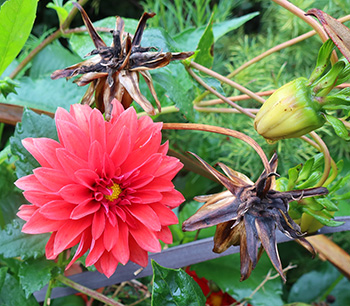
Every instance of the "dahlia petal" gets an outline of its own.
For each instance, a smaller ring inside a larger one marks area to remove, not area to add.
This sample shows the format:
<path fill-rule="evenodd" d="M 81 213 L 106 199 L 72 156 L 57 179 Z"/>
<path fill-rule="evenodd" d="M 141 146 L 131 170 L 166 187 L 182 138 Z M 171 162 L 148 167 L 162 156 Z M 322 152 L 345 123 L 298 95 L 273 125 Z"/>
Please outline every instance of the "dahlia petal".
<path fill-rule="evenodd" d="M 65 109 L 61 107 L 58 107 L 55 114 L 55 121 L 57 126 L 57 120 L 66 121 L 71 123 L 75 125 L 77 124 L 75 118 Z"/>
<path fill-rule="evenodd" d="M 80 236 L 85 229 L 89 226 L 91 225 L 92 218 L 90 217 L 85 217 L 85 218 L 78 220 L 69 220 L 69 222 L 65 222 L 57 231 L 57 232 L 54 245 L 54 254 L 58 254 L 65 250 L 69 244 L 79 236 Z"/>
<path fill-rule="evenodd" d="M 161 228 L 161 224 L 157 215 L 153 209 L 147 205 L 140 204 L 140 205 L 135 204 L 125 208 L 126 209 L 136 218 L 151 230 L 155 231 L 159 231 Z"/>
<path fill-rule="evenodd" d="M 111 251 L 116 259 L 121 263 L 124 265 L 128 262 L 130 257 L 129 240 L 129 231 L 127 225 L 123 222 L 119 222 L 119 231 L 118 240 L 116 244 L 112 249 Z"/>
<path fill-rule="evenodd" d="M 92 200 L 93 196 L 91 190 L 84 186 L 79 184 L 68 184 L 59 190 L 59 195 L 66 201 L 75 204 L 80 204 L 80 203 L 88 200 Z"/>
<path fill-rule="evenodd" d="M 146 173 L 146 175 L 140 176 L 142 175 L 136 176 L 138 177 L 134 180 L 130 179 L 131 182 L 129 186 L 127 187 L 134 189 L 138 189 L 143 187 L 146 185 L 148 186 L 149 183 L 153 181 L 154 177 L 153 175 L 150 175 Z"/>
<path fill-rule="evenodd" d="M 83 159 L 87 156 L 89 147 L 89 142 L 87 137 L 85 133 L 75 125 L 69 122 L 58 119 L 56 119 L 56 123 L 59 139 L 61 144 L 69 151 L 75 155 Z"/>
<path fill-rule="evenodd" d="M 29 234 L 40 234 L 44 233 L 53 232 L 60 228 L 64 222 L 65 221 L 59 220 L 50 220 L 45 217 L 37 210 L 31 217 L 23 227 L 22 232 Z"/>
<path fill-rule="evenodd" d="M 103 156 L 104 152 L 101 145 L 98 141 L 94 141 L 91 145 L 89 150 L 88 155 L 89 169 L 95 171 L 100 177 L 102 174 L 103 166 L 101 162 L 101 157 Z"/>
<path fill-rule="evenodd" d="M 174 189 L 172 192 L 166 192 L 162 193 L 163 197 L 161 203 L 172 208 L 174 208 L 180 205 L 185 200 L 182 194 L 178 191 Z"/>
<path fill-rule="evenodd" d="M 98 271 L 103 274 L 108 278 L 113 275 L 116 270 L 117 266 L 119 262 L 115 258 L 112 253 L 105 251 L 99 259 L 95 264 L 95 266 Z"/>
<path fill-rule="evenodd" d="M 26 221 L 28 221 L 37 210 L 38 208 L 36 206 L 32 205 L 22 205 L 19 207 L 19 211 L 17 212 L 17 216 L 22 219 Z"/>
<path fill-rule="evenodd" d="M 94 265 L 99 259 L 102 255 L 104 253 L 105 249 L 102 238 L 97 239 L 99 240 L 92 240 L 92 244 L 91 244 L 89 253 L 86 258 L 85 264 L 88 266 Z"/>
<path fill-rule="evenodd" d="M 72 183 L 72 182 L 62 170 L 40 167 L 42 168 L 37 168 L 33 170 L 33 172 L 35 176 L 42 185 L 46 187 L 51 191 L 57 192 L 58 191 L 64 186 L 67 184 Z"/>
<path fill-rule="evenodd" d="M 129 154 L 129 153 L 131 149 L 131 141 L 130 132 L 128 128 L 124 126 L 121 129 L 121 131 L 119 136 L 114 143 L 114 147 L 111 150 L 110 156 L 114 163 L 115 167 L 117 167 L 121 165 L 125 160 Z"/>
<path fill-rule="evenodd" d="M 173 241 L 173 239 L 171 231 L 167 226 L 165 226 L 158 232 L 156 232 L 157 238 L 161 240 L 162 241 L 167 244 L 171 244 Z"/>
<path fill-rule="evenodd" d="M 105 228 L 106 219 L 105 214 L 102 208 L 101 209 L 97 211 L 94 215 L 91 232 L 92 234 L 93 239 L 96 240 L 101 236 Z"/>
<path fill-rule="evenodd" d="M 141 248 L 131 235 L 130 235 L 129 239 L 130 255 L 130 260 L 139 265 L 143 267 L 146 267 L 148 264 L 148 252 Z"/>
<path fill-rule="evenodd" d="M 154 174 L 157 170 L 161 164 L 163 156 L 159 153 L 155 153 L 146 160 L 139 164 L 135 169 L 138 167 L 138 175 L 139 177 L 144 173 L 148 175 L 154 175 Z M 124 173 L 130 171 L 134 170 L 133 168 L 129 169 L 123 165 L 121 168 Z M 127 161 L 125 161 L 125 166 L 127 163 Z M 139 153 L 142 154 L 144 153 Z"/>
<path fill-rule="evenodd" d="M 169 141 L 167 141 L 159 147 L 158 153 L 160 153 L 165 156 L 167 154 L 169 147 Z"/>
<path fill-rule="evenodd" d="M 81 169 L 87 169 L 88 165 L 87 161 L 84 160 L 75 155 L 64 148 L 60 149 L 57 149 L 56 152 L 57 157 L 60 163 L 61 167 L 70 178 L 74 180 L 75 178 L 74 173 L 77 171 Z"/>
<path fill-rule="evenodd" d="M 90 136 L 90 143 L 94 143 L 92 142 L 97 141 L 101 144 L 103 150 L 105 151 L 106 149 L 106 130 L 105 126 L 106 122 L 103 117 L 102 113 L 98 110 L 94 108 L 91 112 L 89 120 L 90 126 L 89 134 Z"/>
<path fill-rule="evenodd" d="M 82 235 L 81 234 L 80 242 L 76 251 L 72 259 L 65 269 L 66 270 L 68 270 L 76 260 L 85 254 L 89 248 L 91 244 L 91 234 L 88 233 L 88 231 L 84 231 Z"/>
<path fill-rule="evenodd" d="M 112 103 L 113 107 L 111 115 L 111 120 L 109 121 L 113 124 L 121 114 L 125 111 L 123 105 L 118 100 L 114 98 L 111 103 Z"/>
<path fill-rule="evenodd" d="M 152 203 L 148 205 L 153 209 L 158 216 L 159 219 L 162 226 L 166 226 L 179 223 L 178 222 L 178 219 L 175 213 L 170 209 L 164 205 L 159 203 Z"/>
<path fill-rule="evenodd" d="M 50 260 L 53 260 L 58 256 L 53 253 L 54 239 L 55 241 L 56 232 L 52 233 L 45 247 L 45 252 L 46 258 Z"/>
<path fill-rule="evenodd" d="M 160 192 L 156 191 L 144 191 L 141 189 L 132 194 L 132 196 L 140 198 L 142 203 L 144 204 L 153 203 L 159 201 L 161 201 L 163 198 L 162 194 Z"/>
<path fill-rule="evenodd" d="M 71 219 L 76 220 L 83 218 L 96 212 L 100 209 L 101 205 L 100 203 L 94 200 L 92 200 L 88 199 L 84 201 L 76 206 L 75 207 L 72 212 L 70 216 Z"/>
<path fill-rule="evenodd" d="M 162 178 L 156 178 L 151 181 L 151 182 L 144 186 L 141 187 L 143 187 L 142 190 L 149 191 L 156 190 L 154 191 L 165 192 L 171 191 L 174 189 L 174 185 L 173 184 L 170 180 L 166 180 Z M 133 188 L 135 188 L 134 186 Z"/>
<path fill-rule="evenodd" d="M 72 104 L 70 108 L 70 113 L 72 116 L 76 121 L 76 123 L 81 130 L 88 135 L 89 133 L 89 120 L 90 114 L 92 110 L 88 105 L 74 104 Z"/>
<path fill-rule="evenodd" d="M 30 175 L 25 176 L 18 179 L 15 183 L 15 185 L 19 188 L 23 190 L 32 190 L 44 192 L 50 192 L 50 190 L 41 184 L 37 178 L 34 174 L 30 174 Z"/>
<path fill-rule="evenodd" d="M 134 146 L 136 148 L 143 146 L 149 142 L 150 138 L 152 138 L 156 136 L 161 134 L 162 125 L 163 124 L 159 122 L 157 123 L 153 123 L 152 119 L 148 116 L 144 116 L 139 119 L 138 122 L 139 123 L 138 132 L 139 137 L 137 139 Z M 146 120 L 148 122 L 145 124 Z"/>
<path fill-rule="evenodd" d="M 116 130 L 120 129 L 124 126 L 126 126 L 129 130 L 131 138 L 131 143 L 134 144 L 136 140 L 137 136 L 137 125 L 138 127 L 137 120 L 137 114 L 134 108 L 130 107 L 126 109 L 126 110 L 122 112 L 113 125 L 113 129 Z"/>
<path fill-rule="evenodd" d="M 103 158 L 103 163 L 102 161 L 103 166 L 103 170 L 102 175 L 103 177 L 112 179 L 114 177 L 115 173 L 115 166 L 113 162 L 110 157 L 109 157 L 107 153 L 104 153 Z"/>
<path fill-rule="evenodd" d="M 130 233 L 137 243 L 141 248 L 147 251 L 153 252 L 157 252 L 161 251 L 161 246 L 154 232 L 150 230 L 145 226 L 142 223 L 138 222 L 138 226 L 134 228 L 129 228 Z M 132 250 L 130 247 L 131 252 L 132 254 Z"/>
<path fill-rule="evenodd" d="M 41 206 L 51 201 L 55 200 L 59 200 L 62 198 L 61 197 L 54 193 L 49 193 L 40 191 L 36 191 L 28 190 L 23 192 L 24 197 L 31 203 L 38 206 Z"/>
<path fill-rule="evenodd" d="M 55 200 L 47 203 L 39 209 L 39 212 L 45 217 L 51 220 L 68 220 L 72 211 L 76 206 L 65 201 L 61 200 Z"/>
<path fill-rule="evenodd" d="M 94 184 L 98 181 L 99 177 L 93 170 L 87 169 L 80 169 L 74 173 L 77 181 L 79 183 L 90 189 L 93 189 Z"/>
<path fill-rule="evenodd" d="M 110 252 L 111 250 L 116 244 L 118 240 L 118 223 L 117 223 L 114 225 L 107 221 L 105 225 L 104 233 L 103 235 L 103 239 L 104 245 L 107 251 Z"/>
<path fill-rule="evenodd" d="M 178 159 L 170 156 L 164 156 L 162 163 L 157 170 L 154 176 L 161 177 L 164 179 L 172 180 L 178 172 L 182 169 L 183 165 Z"/>
<path fill-rule="evenodd" d="M 27 138 L 22 140 L 23 145 L 33 156 L 37 160 L 41 166 L 46 167 L 50 167 L 55 168 L 60 166 L 55 153 L 55 149 L 63 147 L 58 142 L 52 139 L 48 138 Z"/>

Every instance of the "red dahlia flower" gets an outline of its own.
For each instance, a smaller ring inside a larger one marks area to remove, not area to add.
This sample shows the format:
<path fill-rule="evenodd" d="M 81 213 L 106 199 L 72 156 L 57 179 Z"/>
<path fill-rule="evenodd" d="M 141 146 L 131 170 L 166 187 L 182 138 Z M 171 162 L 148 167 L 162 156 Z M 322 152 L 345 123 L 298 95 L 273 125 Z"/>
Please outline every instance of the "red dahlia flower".
<path fill-rule="evenodd" d="M 86 266 L 96 265 L 97 270 L 109 277 L 114 273 L 119 262 L 125 264 L 130 260 L 142 266 L 148 265 L 148 252 L 158 252 L 162 249 L 158 238 L 166 243 L 172 243 L 172 236 L 168 226 L 179 222 L 171 209 L 180 205 L 184 199 L 180 192 L 176 191 L 171 181 L 183 166 L 178 159 L 166 155 L 168 148 L 168 143 L 161 144 L 161 133 L 162 123 L 154 123 L 147 115 L 138 119 L 134 108 L 125 109 L 115 99 L 111 122 L 105 121 L 101 112 L 86 105 L 72 105 L 69 113 L 60 107 L 57 111 L 55 118 L 58 134 L 59 142 L 46 138 L 28 138 L 22 141 L 25 147 L 42 166 L 33 170 L 33 174 L 20 178 L 15 184 L 24 191 L 24 196 L 31 204 L 21 206 L 18 216 L 26 221 L 22 231 L 29 234 L 53 232 L 46 246 L 46 257 L 53 260 L 64 250 L 78 245 L 76 252 L 67 268 L 77 259 L 89 251 L 86 260 Z"/>

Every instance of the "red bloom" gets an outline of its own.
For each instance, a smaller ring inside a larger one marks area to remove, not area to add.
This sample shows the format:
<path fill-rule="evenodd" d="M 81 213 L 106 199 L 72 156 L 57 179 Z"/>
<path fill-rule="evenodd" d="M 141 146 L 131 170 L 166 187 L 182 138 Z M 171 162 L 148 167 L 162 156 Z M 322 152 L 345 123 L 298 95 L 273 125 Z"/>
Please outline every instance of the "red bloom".
<path fill-rule="evenodd" d="M 58 134 L 59 142 L 46 138 L 28 138 L 22 141 L 25 147 L 42 166 L 34 170 L 32 174 L 17 180 L 16 185 L 23 190 L 25 197 L 32 205 L 21 205 L 18 216 L 27 221 L 22 230 L 24 233 L 35 234 L 53 232 L 46 246 L 46 258 L 55 259 L 59 253 L 78 244 L 77 251 L 67 268 L 77 259 L 89 250 L 86 260 L 86 266 L 96 265 L 97 270 L 109 277 L 113 274 L 119 262 L 125 264 L 130 260 L 142 266 L 148 265 L 148 252 L 158 252 L 162 249 L 158 239 L 168 243 L 172 243 L 172 236 L 168 226 L 178 222 L 177 217 L 171 210 L 181 204 L 185 198 L 174 187 L 171 181 L 182 167 L 178 159 L 166 155 L 168 148 L 168 143 L 161 144 L 161 133 L 162 123 L 154 123 L 147 115 L 138 119 L 134 108 L 125 109 L 115 99 L 111 122 L 104 121 L 101 112 L 86 105 L 72 105 L 69 113 L 60 107 L 57 111 L 55 118 Z"/>

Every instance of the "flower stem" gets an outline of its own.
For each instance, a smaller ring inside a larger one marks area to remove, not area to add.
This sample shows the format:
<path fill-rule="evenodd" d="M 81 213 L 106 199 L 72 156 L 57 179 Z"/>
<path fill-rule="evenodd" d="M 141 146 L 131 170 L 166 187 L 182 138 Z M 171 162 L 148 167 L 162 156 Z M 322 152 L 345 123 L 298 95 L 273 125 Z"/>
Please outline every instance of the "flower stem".
<path fill-rule="evenodd" d="M 326 182 L 330 172 L 331 168 L 331 163 L 332 159 L 329 153 L 328 147 L 326 145 L 320 137 L 313 131 L 314 132 L 310 132 L 310 136 L 312 137 L 319 147 L 324 156 L 324 171 L 322 176 L 318 183 L 314 186 L 317 187 L 319 187 L 324 186 L 325 182 Z"/>
<path fill-rule="evenodd" d="M 193 72 L 193 70 L 187 67 L 186 68 L 186 69 L 191 76 L 201 85 L 208 90 L 228 104 L 232 106 L 236 109 L 240 111 L 242 113 L 250 117 L 251 118 L 255 118 L 255 115 L 246 110 L 219 93 L 211 87 L 205 83 L 202 79 Z"/>
<path fill-rule="evenodd" d="M 124 305 L 112 299 L 111 299 L 104 295 L 94 290 L 88 288 L 77 283 L 66 277 L 62 275 L 58 275 L 56 279 L 62 283 L 72 288 L 89 296 L 99 301 L 108 305 L 115 306 L 124 306 Z"/>
<path fill-rule="evenodd" d="M 174 105 L 171 106 L 163 107 L 160 113 L 158 110 L 154 110 L 156 111 L 156 115 L 160 115 L 172 113 L 179 112 L 179 108 Z M 147 112 L 141 112 L 137 114 L 138 118 L 149 114 L 145 113 Z M 154 117 L 153 115 L 152 117 Z"/>
<path fill-rule="evenodd" d="M 163 123 L 163 129 L 187 130 L 193 130 L 211 132 L 225 135 L 240 139 L 245 142 L 249 145 L 257 152 L 261 159 L 265 168 L 267 173 L 272 173 L 271 168 L 268 160 L 264 152 L 257 142 L 248 136 L 240 132 L 233 130 L 216 126 L 207 125 L 203 124 L 189 123 Z"/>
<path fill-rule="evenodd" d="M 54 281 L 54 279 L 50 279 L 46 293 L 43 306 L 47 306 L 50 305 L 50 298 L 51 294 Z"/>

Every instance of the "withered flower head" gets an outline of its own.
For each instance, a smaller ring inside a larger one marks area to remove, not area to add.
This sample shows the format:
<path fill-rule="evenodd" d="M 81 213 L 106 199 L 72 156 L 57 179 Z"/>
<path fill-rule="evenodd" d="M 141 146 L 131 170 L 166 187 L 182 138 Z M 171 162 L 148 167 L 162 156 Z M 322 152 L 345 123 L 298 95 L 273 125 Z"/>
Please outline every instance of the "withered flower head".
<path fill-rule="evenodd" d="M 263 249 L 265 249 L 273 265 L 285 282 L 286 279 L 282 267 L 278 252 L 275 232 L 277 228 L 290 238 L 296 239 L 310 251 L 314 254 L 314 249 L 303 236 L 299 227 L 291 218 L 288 213 L 288 202 L 305 197 L 309 197 L 327 194 L 328 190 L 322 187 L 282 192 L 274 190 L 277 161 L 277 154 L 273 156 L 269 162 L 272 173 L 264 171 L 255 183 L 243 174 L 233 170 L 224 164 L 218 163 L 227 176 L 212 167 L 198 156 L 192 153 L 215 178 L 228 189 L 217 194 L 195 197 L 198 202 L 206 202 L 195 214 L 183 223 L 183 231 L 192 231 L 215 225 L 217 226 L 214 238 L 214 252 L 219 253 L 223 252 L 233 245 L 240 245 L 241 275 L 241 281 L 247 279 L 256 265 Z M 262 247 L 259 252 L 260 244 Z"/>
<path fill-rule="evenodd" d="M 122 18 L 116 17 L 116 27 L 113 32 L 113 40 L 112 44 L 109 48 L 96 31 L 91 21 L 83 8 L 77 3 L 72 3 L 80 10 L 84 22 L 93 41 L 96 48 L 86 56 L 94 55 L 92 58 L 61 70 L 57 70 L 51 74 L 51 78 L 56 79 L 64 77 L 68 79 L 80 74 L 83 75 L 74 81 L 79 86 L 84 86 L 90 83 L 89 87 L 82 100 L 82 104 L 91 104 L 95 102 L 96 106 L 101 112 L 105 112 L 106 120 L 110 119 L 112 107 L 111 101 L 115 98 L 123 104 L 124 108 L 128 108 L 134 99 L 148 114 L 155 115 L 155 111 L 152 105 L 141 93 L 139 87 L 139 73 L 143 76 L 156 102 L 158 110 L 161 111 L 161 106 L 156 94 L 153 84 L 151 76 L 147 70 L 150 70 L 166 66 L 172 61 L 186 59 L 194 53 L 192 52 L 183 52 L 175 53 L 158 51 L 155 47 L 141 47 L 140 44 L 147 20 L 155 15 L 154 13 L 144 13 L 140 19 L 135 33 L 132 38 L 129 33 L 124 33 L 124 22 Z"/>

